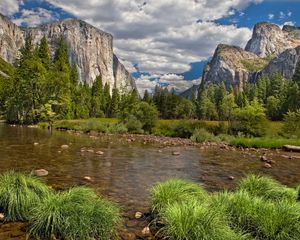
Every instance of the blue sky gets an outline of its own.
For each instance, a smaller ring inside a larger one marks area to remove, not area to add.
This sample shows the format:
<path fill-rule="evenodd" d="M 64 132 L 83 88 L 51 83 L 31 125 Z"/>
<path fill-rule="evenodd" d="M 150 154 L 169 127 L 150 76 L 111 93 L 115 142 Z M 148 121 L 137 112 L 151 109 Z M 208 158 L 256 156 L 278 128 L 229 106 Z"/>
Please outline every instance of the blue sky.
<path fill-rule="evenodd" d="M 197 0 L 98 0 L 90 0 L 0 0 L 0 12 L 12 18 L 15 23 L 22 26 L 33 26 L 72 17 L 78 18 L 114 35 L 114 47 L 115 51 L 126 67 L 137 79 L 137 84 L 141 90 L 153 88 L 157 83 L 183 90 L 199 82 L 205 64 L 211 57 L 217 45 L 223 43 L 244 47 L 251 36 L 253 26 L 258 22 L 266 21 L 281 25 L 285 24 L 300 25 L 300 0 Z"/>

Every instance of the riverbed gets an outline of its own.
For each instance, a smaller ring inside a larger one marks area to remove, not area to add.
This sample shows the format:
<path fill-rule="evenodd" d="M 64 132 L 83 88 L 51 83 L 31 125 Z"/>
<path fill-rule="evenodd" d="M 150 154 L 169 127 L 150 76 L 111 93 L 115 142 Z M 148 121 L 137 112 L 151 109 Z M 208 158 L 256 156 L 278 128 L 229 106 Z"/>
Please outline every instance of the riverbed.
<path fill-rule="evenodd" d="M 135 220 L 134 216 L 137 211 L 144 213 L 149 212 L 149 190 L 156 182 L 175 177 L 191 180 L 203 185 L 209 191 L 215 191 L 233 188 L 241 177 L 249 173 L 269 174 L 287 186 L 296 186 L 300 181 L 300 163 L 299 154 L 272 150 L 238 149 L 225 149 L 218 146 L 205 147 L 180 145 L 170 146 L 158 142 L 154 143 L 149 143 L 142 141 L 127 141 L 124 137 L 109 135 L 95 137 L 84 134 L 79 134 L 57 131 L 50 131 L 42 129 L 23 126 L 12 126 L 0 123 L 0 172 L 11 170 L 30 172 L 36 169 L 45 169 L 49 172 L 48 176 L 41 178 L 48 184 L 58 190 L 67 188 L 72 186 L 85 185 L 92 187 L 99 193 L 119 204 L 123 209 L 125 220 L 124 226 L 120 231 L 123 236 L 128 236 L 132 233 L 141 237 L 141 231 L 148 224 L 147 219 Z M 0 225 L 0 239 L 25 239 L 24 226 L 16 224 L 8 225 Z M 272 161 L 272 167 L 267 169 L 260 159 L 263 154 Z M 62 148 L 61 145 L 68 145 L 68 148 Z"/>

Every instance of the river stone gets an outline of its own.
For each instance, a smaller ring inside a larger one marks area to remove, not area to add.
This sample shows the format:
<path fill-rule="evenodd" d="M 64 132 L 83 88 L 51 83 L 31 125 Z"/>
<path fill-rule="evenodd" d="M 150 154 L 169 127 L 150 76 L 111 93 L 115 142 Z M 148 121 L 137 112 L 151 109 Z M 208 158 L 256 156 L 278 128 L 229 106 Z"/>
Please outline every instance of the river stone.
<path fill-rule="evenodd" d="M 34 146 L 36 146 L 40 144 L 38 142 L 34 142 Z"/>
<path fill-rule="evenodd" d="M 268 163 L 265 163 L 264 166 L 264 168 L 272 168 L 272 165 Z"/>
<path fill-rule="evenodd" d="M 151 235 L 151 232 L 149 227 L 145 227 L 142 231 L 143 236 L 146 237 Z"/>
<path fill-rule="evenodd" d="M 5 219 L 5 215 L 2 213 L 0 213 L 0 220 L 2 223 Z"/>
<path fill-rule="evenodd" d="M 173 154 L 172 155 L 176 156 L 180 155 L 180 152 L 175 151 L 171 153 Z"/>
<path fill-rule="evenodd" d="M 143 214 L 144 213 L 138 212 L 135 213 L 135 218 L 138 219 L 142 218 Z"/>
<path fill-rule="evenodd" d="M 50 173 L 46 170 L 44 169 L 36 169 L 38 170 L 34 170 L 33 173 L 34 175 L 39 177 L 46 176 Z"/>
<path fill-rule="evenodd" d="M 88 176 L 86 176 L 85 175 L 84 180 L 91 181 L 92 181 L 92 178 Z"/>
<path fill-rule="evenodd" d="M 64 149 L 68 149 L 69 147 L 69 145 L 61 145 L 61 148 Z"/>
<path fill-rule="evenodd" d="M 101 151 L 97 151 L 96 154 L 101 155 L 103 155 L 105 153 Z"/>

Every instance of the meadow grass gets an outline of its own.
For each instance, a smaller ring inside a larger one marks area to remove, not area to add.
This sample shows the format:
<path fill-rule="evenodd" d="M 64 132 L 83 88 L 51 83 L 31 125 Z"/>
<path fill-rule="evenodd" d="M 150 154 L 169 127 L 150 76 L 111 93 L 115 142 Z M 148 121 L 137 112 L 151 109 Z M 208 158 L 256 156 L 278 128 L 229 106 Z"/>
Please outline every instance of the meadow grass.
<path fill-rule="evenodd" d="M 99 198 L 95 192 L 92 189 L 84 187 L 75 187 L 66 191 L 50 195 L 40 204 L 33 208 L 32 212 L 31 223 L 29 230 L 29 235 L 38 238 L 47 239 L 53 236 L 63 239 L 75 240 L 96 239 L 107 240 L 112 239 L 117 236 L 116 231 L 121 221 L 119 208 L 110 202 L 102 198 Z"/>
<path fill-rule="evenodd" d="M 152 209 L 154 212 L 159 213 L 163 212 L 165 208 L 169 205 L 173 205 L 175 203 L 184 203 L 190 201 L 191 199 L 195 199 L 199 201 L 204 201 L 208 195 L 204 189 L 199 185 L 195 183 L 186 180 L 176 179 L 175 178 L 164 182 L 156 184 L 157 185 L 153 186 L 150 192 Z"/>
<path fill-rule="evenodd" d="M 266 176 L 248 175 L 248 176 L 244 178 L 240 181 L 238 185 L 238 189 L 246 191 L 252 196 L 263 197 L 261 198 L 277 201 L 281 200 L 285 200 L 293 202 L 295 202 L 297 198 L 297 190 L 292 188 L 289 188 L 281 184 L 275 180 L 271 178 Z"/>
<path fill-rule="evenodd" d="M 281 148 L 285 145 L 293 145 L 300 146 L 300 139 L 295 139 L 275 138 L 271 138 L 265 137 L 257 138 L 237 137 L 233 137 L 229 142 L 230 145 L 239 147 L 250 148 L 268 148 L 272 149 Z"/>
<path fill-rule="evenodd" d="M 10 171 L 0 175 L 0 211 L 4 213 L 6 221 L 25 221 L 29 219 L 31 214 L 31 209 L 37 205 L 45 198 L 52 194 L 50 188 L 38 179 L 32 176 L 21 173 Z"/>

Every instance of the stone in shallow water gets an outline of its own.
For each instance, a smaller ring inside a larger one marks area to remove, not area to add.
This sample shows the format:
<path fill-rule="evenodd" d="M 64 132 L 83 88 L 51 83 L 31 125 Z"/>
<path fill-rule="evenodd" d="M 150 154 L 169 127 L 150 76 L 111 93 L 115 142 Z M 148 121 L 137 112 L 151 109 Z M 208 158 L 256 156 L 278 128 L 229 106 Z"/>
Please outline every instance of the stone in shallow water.
<path fill-rule="evenodd" d="M 140 212 L 136 212 L 135 214 L 135 218 L 138 219 L 142 218 L 143 214 Z"/>
<path fill-rule="evenodd" d="M 69 145 L 61 145 L 61 148 L 64 149 L 68 149 L 69 147 Z"/>
<path fill-rule="evenodd" d="M 172 155 L 176 156 L 180 155 L 180 152 L 175 151 L 171 153 L 173 154 Z"/>
<path fill-rule="evenodd" d="M 0 220 L 1 222 L 5 220 L 5 215 L 2 213 L 0 213 Z"/>
<path fill-rule="evenodd" d="M 103 155 L 105 153 L 101 151 L 97 151 L 96 154 L 99 155 Z"/>
<path fill-rule="evenodd" d="M 33 173 L 34 175 L 39 177 L 46 176 L 50 173 L 46 170 L 44 169 L 36 169 L 38 170 L 34 170 Z"/>
<path fill-rule="evenodd" d="M 143 236 L 145 236 L 146 237 L 151 235 L 151 232 L 149 227 L 145 227 L 142 231 Z"/>

